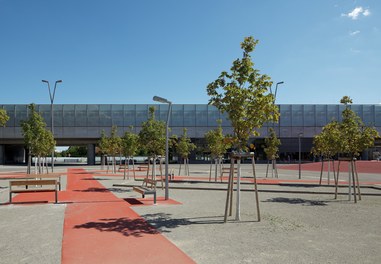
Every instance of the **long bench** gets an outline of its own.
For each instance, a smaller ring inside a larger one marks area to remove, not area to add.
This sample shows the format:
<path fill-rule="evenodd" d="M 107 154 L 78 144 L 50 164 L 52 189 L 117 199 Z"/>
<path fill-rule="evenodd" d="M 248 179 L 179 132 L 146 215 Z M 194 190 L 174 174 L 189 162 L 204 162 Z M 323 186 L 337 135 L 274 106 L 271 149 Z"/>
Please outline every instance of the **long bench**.
<path fill-rule="evenodd" d="M 58 184 L 57 180 L 51 180 L 53 179 L 45 180 L 20 180 L 10 181 L 9 184 L 9 203 L 12 203 L 12 195 L 14 194 L 21 193 L 42 192 L 55 192 L 55 203 L 57 203 L 58 199 L 58 193 L 57 195 L 58 188 Z M 38 188 L 27 188 L 30 186 L 50 186 L 50 188 L 46 188 L 42 189 Z M 24 187 L 23 189 L 17 188 L 19 189 L 15 189 L 12 187 Z"/>
<path fill-rule="evenodd" d="M 128 164 L 123 164 L 125 165 L 121 164 L 123 165 L 119 165 L 118 171 L 124 171 L 126 169 L 127 171 L 128 167 Z"/>
<path fill-rule="evenodd" d="M 154 204 L 156 204 L 156 181 L 151 179 L 145 178 L 144 178 L 142 186 L 135 186 L 133 187 L 133 191 L 137 192 L 141 194 L 142 194 L 142 198 L 145 198 L 145 195 L 153 195 L 154 197 Z M 149 185 L 151 186 L 148 186 Z"/>
<path fill-rule="evenodd" d="M 137 167 L 139 171 L 148 170 L 148 165 L 139 165 L 141 166 L 137 166 Z"/>

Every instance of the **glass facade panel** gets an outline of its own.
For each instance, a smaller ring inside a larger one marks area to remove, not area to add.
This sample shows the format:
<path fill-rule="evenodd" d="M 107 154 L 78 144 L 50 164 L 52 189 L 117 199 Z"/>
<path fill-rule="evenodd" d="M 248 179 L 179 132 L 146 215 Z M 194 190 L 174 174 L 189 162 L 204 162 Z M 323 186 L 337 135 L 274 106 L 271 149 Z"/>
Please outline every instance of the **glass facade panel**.
<path fill-rule="evenodd" d="M 316 105 L 315 108 L 315 117 L 316 115 L 315 122 L 316 126 L 325 126 L 327 123 L 327 106 L 325 105 Z"/>
<path fill-rule="evenodd" d="M 109 127 L 113 126 L 112 125 L 112 122 L 111 117 L 112 119 L 111 109 L 111 105 L 100 105 L 99 117 L 100 119 L 100 126 Z"/>
<path fill-rule="evenodd" d="M 67 126 L 69 127 L 74 126 L 75 122 L 75 106 L 73 105 L 63 105 L 63 126 Z"/>
<path fill-rule="evenodd" d="M 95 127 L 99 125 L 99 105 L 88 105 L 87 110 L 87 116 L 88 126 L 93 127 Z"/>
<path fill-rule="evenodd" d="M 303 105 L 303 125 L 306 126 L 315 126 L 315 105 Z"/>
<path fill-rule="evenodd" d="M 291 115 L 291 105 L 280 105 L 280 125 L 283 126 L 290 126 L 292 125 L 291 120 L 292 120 Z"/>
<path fill-rule="evenodd" d="M 381 125 L 381 105 L 375 105 L 374 108 L 375 106 L 374 110 L 375 108 L 375 126 L 380 127 Z"/>
<path fill-rule="evenodd" d="M 54 127 L 62 127 L 63 123 L 63 109 L 62 105 L 55 105 L 53 106 L 54 114 Z"/>
<path fill-rule="evenodd" d="M 172 105 L 172 114 L 170 122 L 170 126 L 174 126 L 178 127 L 179 126 L 183 126 L 184 122 L 183 123 L 184 115 L 183 105 Z"/>
<path fill-rule="evenodd" d="M 291 137 L 292 130 L 291 127 L 281 127 L 280 129 L 280 133 L 279 137 Z"/>
<path fill-rule="evenodd" d="M 220 113 L 218 109 L 214 106 L 210 105 L 208 105 L 208 126 L 214 127 L 218 126 L 218 121 L 220 118 Z"/>
<path fill-rule="evenodd" d="M 292 105 L 292 126 L 303 126 L 303 105 Z"/>
<path fill-rule="evenodd" d="M 338 105 L 327 105 L 327 123 L 328 123 L 334 120 L 337 121 L 339 120 L 339 118 Z"/>
<path fill-rule="evenodd" d="M 42 117 L 47 126 L 47 127 L 51 127 L 51 106 L 49 105 L 39 105 L 36 110 L 37 110 Z"/>
<path fill-rule="evenodd" d="M 135 116 L 136 112 L 135 105 L 125 105 L 124 108 L 124 126 L 136 126 L 135 121 Z"/>
<path fill-rule="evenodd" d="M 119 126 L 117 127 L 122 127 L 124 124 L 124 116 L 123 105 L 112 105 L 112 125 Z"/>
<path fill-rule="evenodd" d="M 351 105 L 351 110 L 355 112 L 357 116 L 358 116 L 362 119 L 360 120 L 363 120 L 362 110 L 362 106 L 360 105 Z"/>
<path fill-rule="evenodd" d="M 345 106 L 343 105 L 338 105 L 338 111 L 339 119 L 338 119 L 341 123 L 342 119 L 342 113 L 345 109 Z"/>
<path fill-rule="evenodd" d="M 9 118 L 6 124 L 6 127 L 13 127 L 18 124 L 15 124 L 15 106 L 13 105 L 6 105 L 2 108 L 6 110 L 7 114 L 9 117 Z"/>
<path fill-rule="evenodd" d="M 110 129 L 112 125 L 117 125 L 121 134 L 132 125 L 138 132 L 143 121 L 147 121 L 149 105 L 54 105 L 54 119 L 55 135 L 60 138 L 71 138 L 78 135 L 83 138 L 99 136 L 99 131 Z M 307 139 L 320 132 L 322 127 L 333 119 L 340 121 L 341 112 L 345 109 L 344 105 L 280 105 L 280 125 L 275 126 L 279 136 L 285 138 L 295 138 L 299 130 L 303 130 Z M 171 120 L 171 126 L 181 134 L 183 127 L 187 128 L 197 137 L 203 137 L 202 131 L 208 131 L 218 125 L 216 120 L 221 119 L 224 132 L 232 131 L 231 124 L 227 117 L 227 113 L 221 114 L 216 107 L 207 105 L 194 104 L 178 105 L 172 105 Z M 20 132 L 20 121 L 28 119 L 28 105 L 0 105 L 0 107 L 5 109 L 10 117 L 6 128 L 0 128 L 0 134 L 7 138 L 16 137 L 21 137 L 21 134 L 14 135 L 15 125 Z M 367 126 L 375 126 L 380 130 L 381 124 L 381 105 L 351 105 L 351 109 L 359 115 Z M 156 119 L 166 122 L 167 118 L 168 104 L 154 104 L 156 111 Z M 49 104 L 36 105 L 36 109 L 45 119 L 49 130 L 51 113 Z M 260 137 L 263 138 L 271 124 L 268 124 L 261 129 L 262 133 Z"/>
<path fill-rule="evenodd" d="M 15 126 L 21 126 L 21 122 L 24 121 L 26 121 L 28 118 L 28 109 L 27 105 L 16 105 L 15 108 Z M 8 124 L 7 125 L 8 127 Z"/>
<path fill-rule="evenodd" d="M 158 110 L 159 108 L 159 111 L 156 117 L 157 117 L 157 119 L 162 121 L 165 122 L 167 121 L 168 110 L 169 106 L 168 104 L 160 104 Z M 171 112 L 170 115 L 170 120 L 172 116 L 171 117 Z"/>
<path fill-rule="evenodd" d="M 184 126 L 195 126 L 196 122 L 196 113 L 195 109 L 196 109 L 195 105 L 184 105 Z"/>
<path fill-rule="evenodd" d="M 136 126 L 141 126 L 143 122 L 144 122 L 148 120 L 148 109 L 147 105 L 136 105 Z"/>
<path fill-rule="evenodd" d="M 196 126 L 207 126 L 208 124 L 208 112 L 207 105 L 196 105 Z"/>
<path fill-rule="evenodd" d="M 76 105 L 75 108 L 75 126 L 87 126 L 87 109 L 86 105 Z"/>
<path fill-rule="evenodd" d="M 374 106 L 370 105 L 363 105 L 363 121 L 366 126 L 373 126 L 374 124 Z"/>

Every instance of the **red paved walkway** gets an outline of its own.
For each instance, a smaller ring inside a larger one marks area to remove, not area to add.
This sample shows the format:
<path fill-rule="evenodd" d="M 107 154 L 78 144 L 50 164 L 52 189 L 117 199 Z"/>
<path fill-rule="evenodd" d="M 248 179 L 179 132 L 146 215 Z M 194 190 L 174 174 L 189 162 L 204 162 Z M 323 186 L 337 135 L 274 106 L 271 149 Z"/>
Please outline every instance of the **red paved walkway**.
<path fill-rule="evenodd" d="M 374 173 L 381 174 L 381 162 L 377 161 L 356 161 L 358 173 Z M 315 162 L 313 163 L 306 163 L 301 165 L 301 169 L 307 171 L 321 171 L 321 162 Z M 278 165 L 278 169 L 293 170 L 298 170 L 300 165 L 296 164 L 291 164 L 289 165 Z M 341 160 L 340 171 L 343 172 L 348 172 L 348 162 L 342 161 Z M 324 171 L 328 171 L 328 162 L 324 162 Z M 337 171 L 338 162 L 339 161 L 335 161 L 335 168 Z M 332 162 L 330 165 L 331 167 L 331 172 L 332 170 Z"/>
<path fill-rule="evenodd" d="M 69 169 L 67 179 L 67 190 L 59 193 L 59 201 L 68 203 L 65 214 L 62 249 L 62 263 L 195 263 L 190 258 L 131 209 L 130 204 L 123 199 L 118 198 L 106 189 L 88 173 L 81 169 Z M 53 202 L 54 197 L 53 193 L 34 193 L 32 194 L 21 194 L 14 197 L 14 202 L 33 201 L 46 201 Z M 152 200 L 144 199 L 145 203 L 152 204 Z M 165 203 L 161 197 L 158 203 Z"/>

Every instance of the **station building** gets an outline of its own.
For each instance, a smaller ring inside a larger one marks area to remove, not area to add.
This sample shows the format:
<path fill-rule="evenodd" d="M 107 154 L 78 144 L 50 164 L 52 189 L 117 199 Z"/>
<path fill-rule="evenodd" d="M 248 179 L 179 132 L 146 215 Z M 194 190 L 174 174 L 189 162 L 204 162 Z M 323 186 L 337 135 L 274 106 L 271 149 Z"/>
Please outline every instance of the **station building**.
<path fill-rule="evenodd" d="M 123 135 L 132 125 L 136 134 L 140 131 L 142 122 L 148 120 L 149 106 L 154 106 L 156 110 L 156 118 L 165 122 L 167 118 L 168 104 L 64 104 L 62 105 L 54 105 L 54 136 L 58 146 L 86 145 L 88 149 L 88 164 L 94 164 L 96 152 L 95 148 L 100 138 L 102 130 L 109 134 L 113 125 L 117 126 L 119 134 Z M 260 137 L 252 138 L 248 144 L 253 143 L 256 147 L 256 155 L 259 161 L 266 158 L 263 152 L 264 139 L 267 135 L 270 127 L 274 128 L 281 142 L 280 151 L 280 162 L 291 162 L 296 160 L 300 148 L 303 160 L 312 160 L 311 149 L 314 136 L 321 132 L 323 126 L 333 120 L 341 120 L 341 113 L 344 109 L 344 105 L 324 104 L 279 104 L 280 114 L 280 119 L 278 123 L 267 123 L 259 129 Z M 226 114 L 221 114 L 216 107 L 205 104 L 173 104 L 170 119 L 171 134 L 182 136 L 183 128 L 187 128 L 188 135 L 198 147 L 191 156 L 191 162 L 208 160 L 208 153 L 203 150 L 205 145 L 204 135 L 208 131 L 218 126 L 217 120 L 221 119 L 224 134 L 232 134 L 233 132 L 230 122 Z M 26 152 L 24 148 L 21 125 L 21 121 L 28 119 L 28 105 L 14 104 L 16 105 L 0 105 L 0 107 L 5 109 L 10 118 L 5 127 L 0 127 L 0 164 L 15 164 L 26 163 Z M 350 105 L 366 125 L 375 127 L 381 135 L 381 105 L 367 105 Z M 51 126 L 51 112 L 49 104 L 36 105 L 36 109 L 45 120 L 48 130 Z M 366 151 L 361 155 L 361 159 L 374 159 L 374 153 L 381 151 L 381 142 L 377 141 L 375 147 Z"/>

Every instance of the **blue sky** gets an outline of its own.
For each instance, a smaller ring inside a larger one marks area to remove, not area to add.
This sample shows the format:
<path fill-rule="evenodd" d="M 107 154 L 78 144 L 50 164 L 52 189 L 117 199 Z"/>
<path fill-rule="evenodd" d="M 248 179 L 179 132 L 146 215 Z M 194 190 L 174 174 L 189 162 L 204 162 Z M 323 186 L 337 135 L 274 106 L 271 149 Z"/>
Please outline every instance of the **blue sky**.
<path fill-rule="evenodd" d="M 253 55 L 255 67 L 272 78 L 274 82 L 285 81 L 278 89 L 277 103 L 337 103 L 343 95 L 350 95 L 356 103 L 381 104 L 381 1 L 323 0 L 316 1 L 296 0 L 233 0 L 194 0 L 190 1 L 170 0 L 144 0 L 138 1 L 116 0 L 109 1 L 91 0 L 0 0 L 0 104 L 10 104 L 49 103 L 48 87 L 40 80 L 45 79 L 53 83 L 61 78 L 64 82 L 58 86 L 54 103 L 61 104 L 117 104 L 152 103 L 152 96 L 157 95 L 167 98 L 175 103 L 207 103 L 206 85 L 217 78 L 221 71 L 229 69 L 233 60 L 241 56 L 240 43 L 245 36 L 252 36 L 260 41 Z"/>

